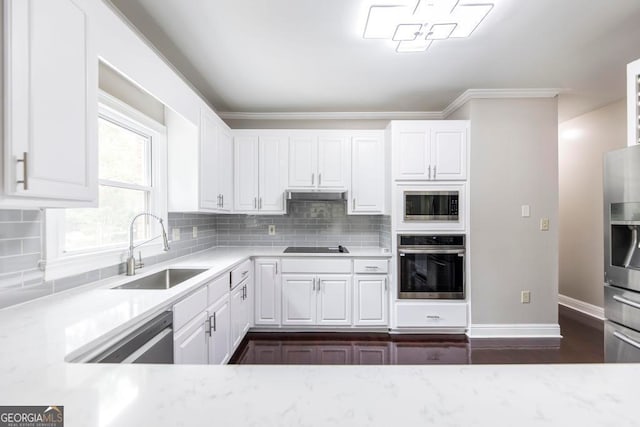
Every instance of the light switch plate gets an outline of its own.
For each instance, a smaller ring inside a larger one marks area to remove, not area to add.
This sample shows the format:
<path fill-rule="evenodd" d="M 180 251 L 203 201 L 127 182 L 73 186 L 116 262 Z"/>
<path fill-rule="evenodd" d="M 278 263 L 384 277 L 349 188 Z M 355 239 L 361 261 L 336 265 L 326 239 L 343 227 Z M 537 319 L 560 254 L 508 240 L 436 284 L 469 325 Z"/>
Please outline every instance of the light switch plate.
<path fill-rule="evenodd" d="M 276 229 L 275 225 L 269 225 L 268 228 L 268 234 L 271 235 L 275 235 L 276 233 Z"/>
<path fill-rule="evenodd" d="M 529 304 L 530 302 L 530 298 L 531 294 L 529 290 L 525 290 L 521 292 L 521 303 L 524 304 Z"/>
<path fill-rule="evenodd" d="M 521 216 L 524 217 L 530 217 L 530 205 L 522 205 L 521 208 Z"/>
<path fill-rule="evenodd" d="M 192 233 L 193 238 L 197 238 L 198 234 L 198 228 L 197 226 L 193 226 Z"/>
<path fill-rule="evenodd" d="M 540 231 L 549 231 L 550 224 L 549 223 L 549 219 L 547 218 L 541 218 L 540 221 Z"/>
<path fill-rule="evenodd" d="M 178 228 L 173 228 L 172 231 L 172 240 L 175 241 L 179 241 L 180 239 L 180 229 Z"/>

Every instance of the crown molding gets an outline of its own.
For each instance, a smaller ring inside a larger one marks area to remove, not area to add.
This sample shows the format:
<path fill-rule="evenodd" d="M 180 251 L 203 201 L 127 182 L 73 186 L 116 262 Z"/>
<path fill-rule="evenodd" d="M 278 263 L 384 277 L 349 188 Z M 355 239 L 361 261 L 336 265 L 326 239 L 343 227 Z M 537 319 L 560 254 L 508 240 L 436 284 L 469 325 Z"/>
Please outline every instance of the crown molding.
<path fill-rule="evenodd" d="M 253 112 L 217 112 L 220 117 L 227 120 L 443 120 L 471 99 L 502 99 L 525 98 L 553 98 L 560 93 L 560 89 L 546 88 L 541 89 L 529 88 L 521 88 L 519 89 L 471 89 L 467 90 L 441 111 L 397 111 L 375 112 L 265 112 L 261 113 Z"/>
<path fill-rule="evenodd" d="M 539 89 L 533 88 L 521 88 L 517 89 L 468 89 L 451 103 L 441 112 L 442 118 L 446 118 L 467 102 L 473 99 L 502 99 L 525 98 L 552 98 L 556 96 L 560 93 L 560 89 L 548 88 L 543 88 Z"/>
<path fill-rule="evenodd" d="M 443 118 L 442 112 L 414 111 L 392 111 L 388 112 L 283 112 L 263 113 L 241 112 L 217 112 L 222 119 L 233 120 L 437 120 Z"/>

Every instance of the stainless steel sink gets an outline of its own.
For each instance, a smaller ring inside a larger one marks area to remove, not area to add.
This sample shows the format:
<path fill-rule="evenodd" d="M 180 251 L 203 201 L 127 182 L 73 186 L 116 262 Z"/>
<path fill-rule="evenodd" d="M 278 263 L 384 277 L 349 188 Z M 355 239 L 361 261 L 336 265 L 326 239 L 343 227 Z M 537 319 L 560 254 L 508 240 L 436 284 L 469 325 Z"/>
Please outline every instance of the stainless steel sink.
<path fill-rule="evenodd" d="M 205 269 L 166 269 L 150 275 L 143 277 L 113 288 L 111 289 L 150 289 L 154 290 L 167 289 L 171 288 L 207 270 Z"/>

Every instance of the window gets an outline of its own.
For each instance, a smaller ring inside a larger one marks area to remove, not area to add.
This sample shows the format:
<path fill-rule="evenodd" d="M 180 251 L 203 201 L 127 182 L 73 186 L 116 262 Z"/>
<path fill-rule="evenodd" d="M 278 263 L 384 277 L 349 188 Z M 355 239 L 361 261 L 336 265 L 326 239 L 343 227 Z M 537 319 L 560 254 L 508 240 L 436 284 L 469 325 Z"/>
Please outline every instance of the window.
<path fill-rule="evenodd" d="M 47 211 L 47 253 L 46 274 L 49 279 L 121 263 L 129 244 L 129 228 L 131 220 L 138 213 L 149 212 L 166 219 L 166 140 L 164 127 L 123 103 L 102 93 L 98 120 L 99 186 L 98 208 L 78 208 Z M 149 217 L 140 217 L 134 225 L 134 240 L 138 242 L 146 240 L 161 232 L 155 221 L 149 222 Z M 144 254 L 160 252 L 157 244 L 144 247 Z"/>

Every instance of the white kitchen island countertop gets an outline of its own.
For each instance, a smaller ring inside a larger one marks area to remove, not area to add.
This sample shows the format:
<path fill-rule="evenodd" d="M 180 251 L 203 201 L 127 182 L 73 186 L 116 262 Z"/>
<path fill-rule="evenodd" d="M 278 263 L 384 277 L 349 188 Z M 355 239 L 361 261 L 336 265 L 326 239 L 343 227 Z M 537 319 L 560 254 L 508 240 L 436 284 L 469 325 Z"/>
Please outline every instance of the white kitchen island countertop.
<path fill-rule="evenodd" d="M 131 279 L 119 276 L 0 311 L 0 405 L 65 405 L 65 426 L 336 426 L 417 426 L 516 426 L 537 425 L 624 426 L 639 425 L 636 391 L 640 380 L 640 365 L 537 365 L 411 366 L 306 366 L 106 365 L 70 363 L 64 360 L 81 354 L 86 348 L 107 340 L 164 309 L 218 274 L 252 256 L 284 256 L 281 248 L 219 248 L 147 268 L 139 273 L 147 274 L 169 266 L 206 267 L 209 271 L 168 290 L 114 290 L 110 288 Z M 377 248 L 330 256 L 390 256 Z"/>

